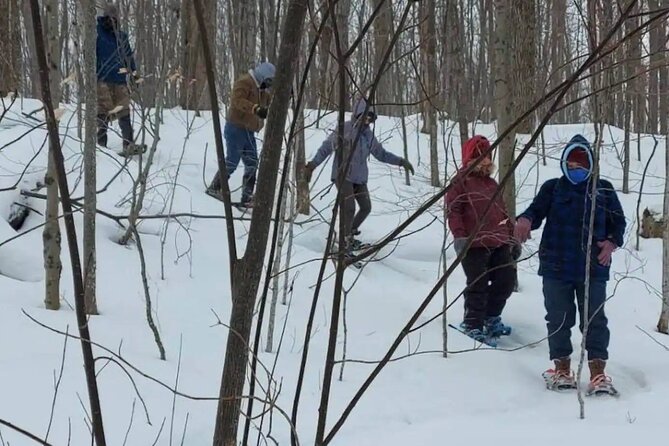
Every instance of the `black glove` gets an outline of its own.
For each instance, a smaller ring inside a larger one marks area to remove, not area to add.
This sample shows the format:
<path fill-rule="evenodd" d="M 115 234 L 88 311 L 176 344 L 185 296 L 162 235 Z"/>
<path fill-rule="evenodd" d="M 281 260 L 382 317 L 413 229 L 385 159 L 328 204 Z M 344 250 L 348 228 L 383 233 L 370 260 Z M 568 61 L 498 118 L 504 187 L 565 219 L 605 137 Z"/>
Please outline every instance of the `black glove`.
<path fill-rule="evenodd" d="M 414 169 L 412 165 L 408 160 L 404 159 L 402 159 L 400 166 L 411 173 L 411 175 L 414 175 L 415 173 Z"/>
<path fill-rule="evenodd" d="M 453 242 L 454 249 L 457 255 L 460 255 L 461 251 L 465 248 L 467 242 L 467 238 L 455 238 L 454 243 Z"/>
<path fill-rule="evenodd" d="M 253 109 L 254 114 L 258 116 L 258 117 L 262 119 L 266 119 L 268 114 L 268 108 L 260 105 L 256 104 Z"/>
<path fill-rule="evenodd" d="M 316 167 L 312 162 L 308 162 L 304 167 L 304 173 L 307 183 L 310 183 L 312 177 L 313 171 L 314 171 Z"/>

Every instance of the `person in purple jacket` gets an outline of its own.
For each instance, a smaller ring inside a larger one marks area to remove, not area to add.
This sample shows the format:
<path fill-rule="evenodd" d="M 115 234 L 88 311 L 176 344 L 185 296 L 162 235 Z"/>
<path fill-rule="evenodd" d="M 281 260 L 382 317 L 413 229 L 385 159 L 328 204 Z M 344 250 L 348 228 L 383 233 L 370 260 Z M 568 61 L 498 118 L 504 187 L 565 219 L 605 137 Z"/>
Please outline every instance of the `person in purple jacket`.
<path fill-rule="evenodd" d="M 309 182 L 315 168 L 326 160 L 335 151 L 332 169 L 331 179 L 342 193 L 343 199 L 342 207 L 343 211 L 347 252 L 361 249 L 364 245 L 354 237 L 360 234 L 359 228 L 371 211 L 371 202 L 367 185 L 369 172 L 367 163 L 370 154 L 383 163 L 399 166 L 414 174 L 414 169 L 409 161 L 385 150 L 381 143 L 377 140 L 370 126 L 376 119 L 376 115 L 372 107 L 367 107 L 366 99 L 362 98 L 356 102 L 350 119 L 344 123 L 343 135 L 344 139 L 342 146 L 346 155 L 342 157 L 337 148 L 338 131 L 333 131 L 323 143 L 312 160 L 307 163 L 305 167 L 306 177 Z M 351 149 L 352 149 L 351 159 L 343 180 L 339 182 L 342 160 L 345 166 Z M 359 208 L 356 214 L 356 202 Z"/>

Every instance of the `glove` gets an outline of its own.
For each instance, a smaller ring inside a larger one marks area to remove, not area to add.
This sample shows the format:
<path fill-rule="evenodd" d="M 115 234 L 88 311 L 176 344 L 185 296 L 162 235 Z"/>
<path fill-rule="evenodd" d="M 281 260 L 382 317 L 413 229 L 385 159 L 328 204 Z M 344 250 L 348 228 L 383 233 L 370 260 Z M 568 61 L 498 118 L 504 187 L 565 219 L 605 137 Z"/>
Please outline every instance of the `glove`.
<path fill-rule="evenodd" d="M 597 258 L 600 264 L 604 266 L 610 266 L 613 252 L 616 248 L 615 244 L 609 240 L 601 241 L 597 242 L 597 244 L 600 249 L 600 251 Z"/>
<path fill-rule="evenodd" d="M 414 175 L 415 173 L 414 169 L 412 165 L 408 160 L 404 159 L 402 159 L 400 166 L 411 173 L 411 175 Z"/>
<path fill-rule="evenodd" d="M 312 162 L 308 162 L 304 167 L 304 173 L 307 183 L 310 183 L 312 177 L 313 171 L 314 171 L 316 167 Z"/>
<path fill-rule="evenodd" d="M 531 221 L 524 217 L 520 217 L 516 222 L 513 233 L 515 239 L 518 243 L 522 244 L 526 242 L 531 236 Z"/>
<path fill-rule="evenodd" d="M 467 238 L 455 238 L 453 246 L 456 253 L 458 256 L 462 252 L 465 247 L 467 242 Z"/>
<path fill-rule="evenodd" d="M 268 114 L 268 108 L 260 105 L 256 104 L 253 109 L 253 113 L 262 119 L 266 119 Z"/>

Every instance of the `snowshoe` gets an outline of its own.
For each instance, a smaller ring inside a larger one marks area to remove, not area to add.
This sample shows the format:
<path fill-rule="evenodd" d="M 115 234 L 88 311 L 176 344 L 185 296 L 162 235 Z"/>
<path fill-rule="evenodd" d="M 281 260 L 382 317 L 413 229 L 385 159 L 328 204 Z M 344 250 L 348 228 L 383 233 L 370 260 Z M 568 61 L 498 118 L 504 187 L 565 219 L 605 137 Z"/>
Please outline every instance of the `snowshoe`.
<path fill-rule="evenodd" d="M 485 334 L 483 330 L 476 328 L 471 328 L 463 322 L 459 327 L 449 324 L 450 327 L 458 331 L 474 340 L 492 348 L 496 348 L 497 344 L 496 339 L 490 337 Z"/>
<path fill-rule="evenodd" d="M 620 394 L 617 390 L 613 385 L 610 377 L 604 374 L 600 374 L 592 379 L 588 385 L 586 392 L 586 396 L 607 395 L 613 396 L 617 396 Z"/>
<path fill-rule="evenodd" d="M 501 317 L 493 317 L 487 318 L 484 322 L 484 327 L 483 329 L 484 333 L 490 337 L 497 338 L 503 336 L 507 336 L 511 334 L 512 330 L 511 326 L 506 325 L 502 322 Z"/>
<path fill-rule="evenodd" d="M 145 153 L 148 147 L 144 144 L 129 144 L 124 146 L 123 150 L 118 155 L 125 157 L 130 157 L 136 155 L 140 155 Z"/>
<path fill-rule="evenodd" d="M 577 388 L 576 381 L 572 372 L 571 371 L 567 372 L 554 369 L 549 369 L 542 373 L 542 374 L 548 390 L 559 391 L 572 390 Z"/>
<path fill-rule="evenodd" d="M 209 187 L 206 189 L 206 193 L 210 196 L 220 201 L 223 201 L 223 197 L 222 193 L 220 189 L 214 189 Z"/>

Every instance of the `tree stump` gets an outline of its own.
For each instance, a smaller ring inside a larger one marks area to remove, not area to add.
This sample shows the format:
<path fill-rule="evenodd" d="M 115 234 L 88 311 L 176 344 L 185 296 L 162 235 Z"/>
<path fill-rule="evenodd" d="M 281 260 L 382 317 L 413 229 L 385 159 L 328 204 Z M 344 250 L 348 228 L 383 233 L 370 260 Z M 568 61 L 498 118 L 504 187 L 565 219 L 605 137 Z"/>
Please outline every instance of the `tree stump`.
<path fill-rule="evenodd" d="M 645 208 L 643 212 L 642 217 L 640 236 L 646 238 L 663 238 L 663 233 L 664 217 L 658 213 Z"/>

